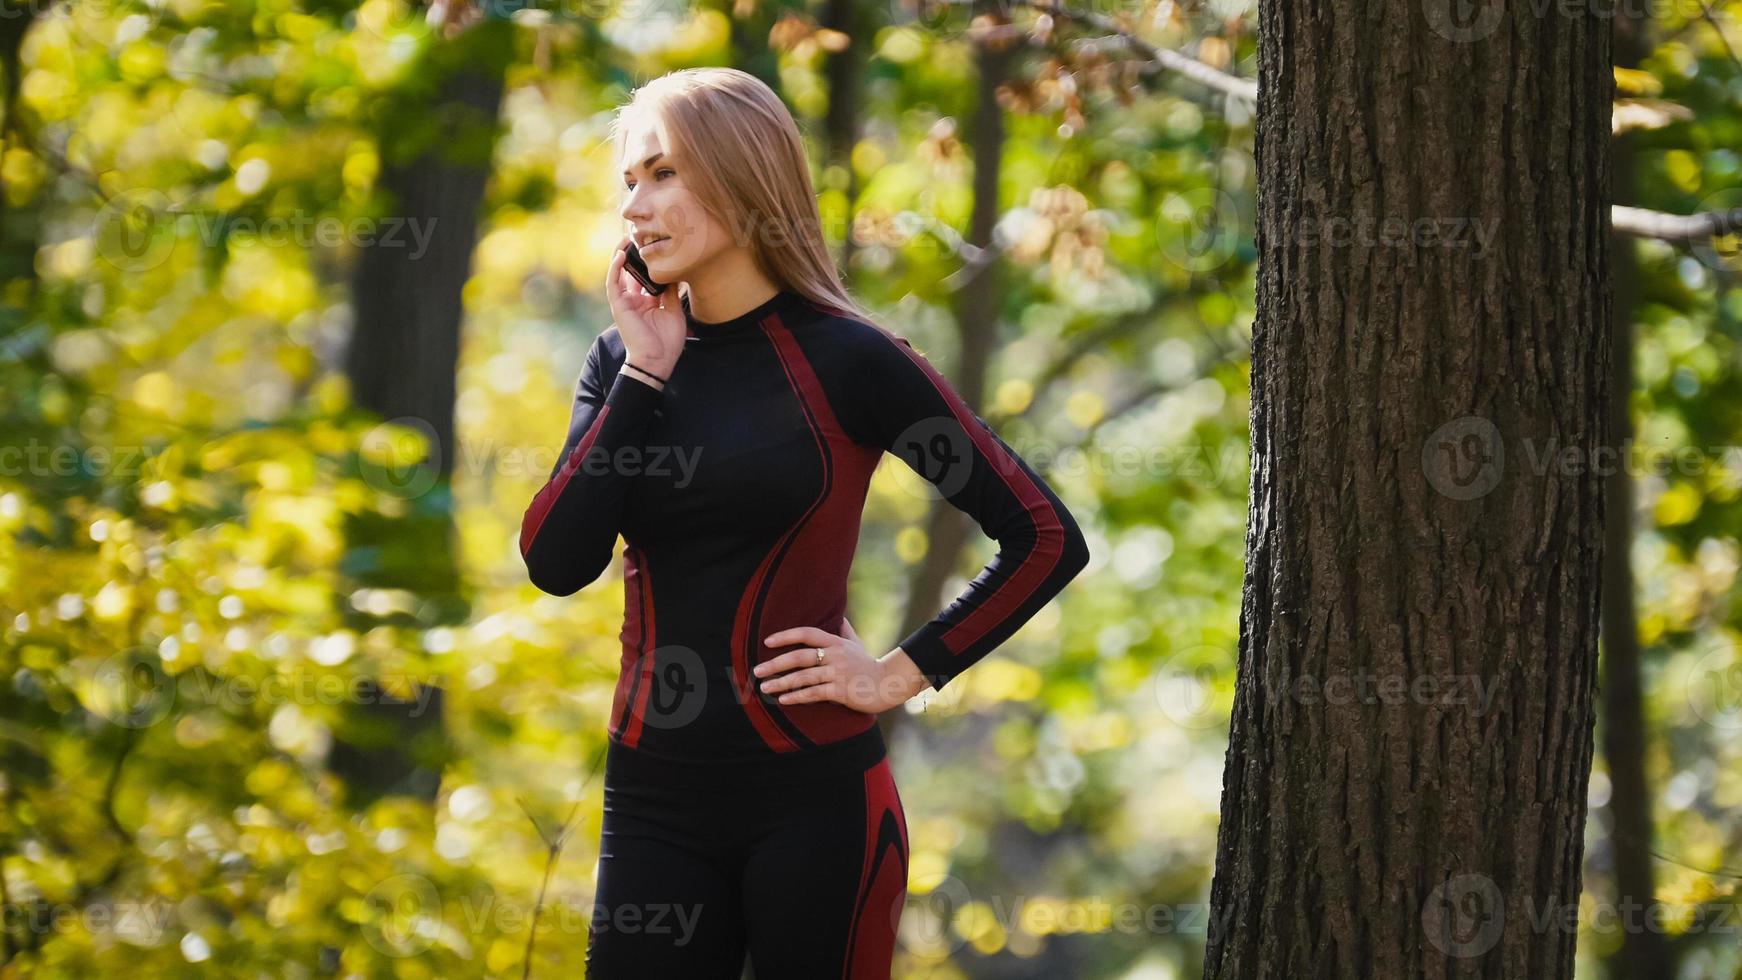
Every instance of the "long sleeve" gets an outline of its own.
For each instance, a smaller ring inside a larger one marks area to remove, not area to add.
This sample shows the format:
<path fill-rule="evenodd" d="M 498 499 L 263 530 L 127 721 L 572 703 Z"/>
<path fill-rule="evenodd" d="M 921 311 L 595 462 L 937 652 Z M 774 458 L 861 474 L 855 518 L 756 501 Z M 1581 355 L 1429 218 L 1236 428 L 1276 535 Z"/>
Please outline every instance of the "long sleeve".
<path fill-rule="evenodd" d="M 559 596 L 570 595 L 598 578 L 609 564 L 615 549 L 627 487 L 633 476 L 612 465 L 621 447 L 639 446 L 664 392 L 631 372 L 614 370 L 608 379 L 605 365 L 616 360 L 607 353 L 604 333 L 592 345 L 577 384 L 568 435 L 549 480 L 535 497 L 524 514 L 518 545 L 532 582 L 542 591 Z"/>
<path fill-rule="evenodd" d="M 853 424 L 872 443 L 898 456 L 955 507 L 975 519 L 984 533 L 998 542 L 998 551 L 957 598 L 899 644 L 937 691 L 1014 634 L 1086 566 L 1090 554 L 1079 526 L 1051 488 L 965 402 L 941 374 L 903 338 L 870 324 L 873 333 L 862 331 L 856 349 Z"/>

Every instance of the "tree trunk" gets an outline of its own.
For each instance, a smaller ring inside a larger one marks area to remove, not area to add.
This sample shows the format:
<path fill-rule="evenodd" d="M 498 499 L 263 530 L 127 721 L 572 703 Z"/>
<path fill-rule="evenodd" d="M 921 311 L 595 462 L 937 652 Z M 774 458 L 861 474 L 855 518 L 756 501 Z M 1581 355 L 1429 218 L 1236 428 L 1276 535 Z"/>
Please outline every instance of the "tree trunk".
<path fill-rule="evenodd" d="M 824 127 L 825 147 L 821 154 L 827 179 L 827 168 L 840 166 L 844 181 L 840 188 L 846 201 L 845 215 L 848 219 L 836 261 L 844 277 L 850 282 L 850 271 L 856 247 L 852 233 L 851 215 L 859 192 L 859 184 L 851 156 L 859 139 L 861 124 L 860 90 L 873 29 L 868 12 L 862 12 L 854 0 L 826 0 L 820 26 L 842 32 L 851 39 L 846 48 L 828 57 L 825 69 L 829 94 L 829 101 Z"/>
<path fill-rule="evenodd" d="M 0 193 L 0 301 L 0 327 L 9 331 L 21 325 L 37 282 L 35 261 L 41 235 L 41 201 L 50 193 L 47 186 L 38 190 L 35 199 L 17 207 L 9 203 L 7 195 Z M 36 5 L 26 5 L 10 0 L 0 0 L 0 79 L 0 149 L 17 150 L 36 155 L 36 147 L 31 144 L 31 128 L 22 118 L 23 105 L 20 97 L 23 74 L 22 46 L 41 9 Z"/>
<path fill-rule="evenodd" d="M 765 8 L 750 4 L 736 4 L 732 10 L 729 26 L 729 45 L 733 66 L 757 77 L 777 93 L 782 92 L 777 54 L 768 43 L 770 24 Z"/>
<path fill-rule="evenodd" d="M 1615 910 L 1630 910 L 1638 927 L 1622 929 L 1620 947 L 1606 962 L 1607 973 L 1616 980 L 1675 976 L 1674 950 L 1661 931 L 1645 927 L 1644 911 L 1655 899 L 1652 805 L 1653 794 L 1644 768 L 1648 731 L 1644 720 L 1640 652 L 1630 553 L 1633 536 L 1634 489 L 1632 473 L 1621 464 L 1608 476 L 1602 634 L 1601 737 L 1611 788 L 1609 803 L 1609 853 L 1613 868 Z M 1633 321 L 1638 293 L 1638 270 L 1631 239 L 1612 235 L 1610 244 L 1614 289 L 1613 342 L 1610 383 L 1610 424 L 1613 443 L 1623 451 L 1633 435 L 1629 403 L 1633 384 Z M 1615 56 L 1617 65 L 1636 68 L 1644 50 L 1639 13 L 1620 6 L 1615 12 Z M 1633 134 L 1621 134 L 1612 147 L 1612 185 L 1618 200 L 1633 203 Z"/>
<path fill-rule="evenodd" d="M 385 623 L 418 629 L 461 622 L 469 615 L 469 597 L 457 563 L 450 480 L 458 454 L 454 431 L 454 407 L 462 315 L 461 292 L 469 273 L 498 121 L 511 33 L 506 21 L 487 20 L 452 42 L 435 42 L 422 75 L 434 88 L 412 87 L 383 118 L 381 192 L 389 218 L 424 223 L 428 249 L 378 246 L 362 249 L 352 288 L 355 324 L 346 362 L 354 404 L 383 419 L 420 430 L 430 439 L 432 456 L 425 466 L 381 473 L 375 489 L 405 497 L 403 514 L 365 513 L 346 520 L 347 551 L 344 564 L 352 587 L 391 590 L 410 597 L 413 609 L 379 615 L 357 608 L 344 596 L 347 622 L 360 632 Z M 397 698 L 373 686 L 355 704 L 348 704 L 327 763 L 346 783 L 348 805 L 362 807 L 392 792 L 433 801 L 448 751 L 442 723 L 442 689 L 415 678 Z"/>
<path fill-rule="evenodd" d="M 1384 0 L 1354 16 L 1300 0 L 1261 0 L 1257 132 L 1259 265 L 1251 392 L 1252 467 L 1239 662 L 1227 757 L 1204 977 L 1446 977 L 1571 978 L 1593 727 L 1605 487 L 1590 469 L 1609 438 L 1608 146 L 1612 84 L 1608 19 L 1559 7 L 1538 16 L 1485 4 L 1470 23 L 1453 21 L 1449 3 Z"/>

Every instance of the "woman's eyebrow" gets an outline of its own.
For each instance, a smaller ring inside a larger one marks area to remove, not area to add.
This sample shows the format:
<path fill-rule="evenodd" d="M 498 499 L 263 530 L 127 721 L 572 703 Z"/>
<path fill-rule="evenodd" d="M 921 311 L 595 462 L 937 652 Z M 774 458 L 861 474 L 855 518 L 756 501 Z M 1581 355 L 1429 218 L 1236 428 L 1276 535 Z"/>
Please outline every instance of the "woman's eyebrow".
<path fill-rule="evenodd" d="M 641 167 L 644 169 L 650 166 L 654 162 L 664 155 L 663 150 L 652 155 L 642 162 Z M 632 171 L 626 168 L 623 172 L 625 176 L 631 175 Z"/>

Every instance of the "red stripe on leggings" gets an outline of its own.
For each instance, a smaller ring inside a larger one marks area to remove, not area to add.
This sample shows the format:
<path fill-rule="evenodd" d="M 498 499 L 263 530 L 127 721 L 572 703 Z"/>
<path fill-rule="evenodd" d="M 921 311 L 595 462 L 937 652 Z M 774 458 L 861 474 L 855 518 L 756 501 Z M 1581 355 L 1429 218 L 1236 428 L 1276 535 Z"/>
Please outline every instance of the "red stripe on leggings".
<path fill-rule="evenodd" d="M 908 836 L 903 812 L 887 756 L 864 772 L 864 789 L 866 801 L 866 835 L 859 890 L 848 935 L 848 954 L 843 965 L 842 980 L 889 980 L 895 942 L 906 893 L 908 857 Z"/>

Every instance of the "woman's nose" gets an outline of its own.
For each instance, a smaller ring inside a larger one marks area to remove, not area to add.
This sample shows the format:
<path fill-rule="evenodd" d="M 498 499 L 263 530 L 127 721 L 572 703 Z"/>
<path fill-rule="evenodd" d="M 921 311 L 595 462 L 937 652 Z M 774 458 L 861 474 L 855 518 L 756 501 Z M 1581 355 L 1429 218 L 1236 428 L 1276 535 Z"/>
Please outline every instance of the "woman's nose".
<path fill-rule="evenodd" d="M 646 206 L 644 196 L 640 195 L 640 183 L 635 188 L 629 190 L 625 193 L 619 215 L 626 221 L 644 221 L 651 215 Z"/>

